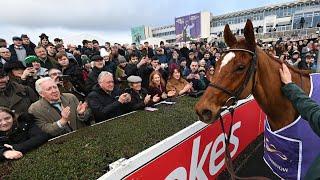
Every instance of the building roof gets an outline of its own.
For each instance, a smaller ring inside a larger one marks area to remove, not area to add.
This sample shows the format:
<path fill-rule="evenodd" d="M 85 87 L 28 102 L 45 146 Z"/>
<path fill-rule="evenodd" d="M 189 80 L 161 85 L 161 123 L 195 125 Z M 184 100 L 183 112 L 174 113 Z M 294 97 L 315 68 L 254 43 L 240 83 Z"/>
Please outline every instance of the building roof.
<path fill-rule="evenodd" d="M 230 17 L 234 17 L 242 15 L 250 14 L 254 13 L 263 12 L 264 10 L 268 10 L 275 9 L 281 7 L 291 7 L 297 4 L 303 4 L 309 2 L 320 2 L 317 0 L 296 0 L 291 2 L 281 3 L 273 4 L 261 7 L 249 9 L 244 10 L 230 13 L 224 14 L 222 15 L 212 16 L 212 19 L 222 19 Z"/>

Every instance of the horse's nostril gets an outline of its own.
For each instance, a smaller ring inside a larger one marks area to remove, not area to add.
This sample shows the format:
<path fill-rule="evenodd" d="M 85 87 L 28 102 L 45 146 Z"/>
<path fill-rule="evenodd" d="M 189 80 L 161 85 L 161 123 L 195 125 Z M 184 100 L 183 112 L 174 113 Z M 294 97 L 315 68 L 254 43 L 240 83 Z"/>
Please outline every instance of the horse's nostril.
<path fill-rule="evenodd" d="M 212 115 L 212 114 L 211 110 L 205 109 L 201 112 L 201 113 L 203 117 L 207 119 L 211 119 Z"/>

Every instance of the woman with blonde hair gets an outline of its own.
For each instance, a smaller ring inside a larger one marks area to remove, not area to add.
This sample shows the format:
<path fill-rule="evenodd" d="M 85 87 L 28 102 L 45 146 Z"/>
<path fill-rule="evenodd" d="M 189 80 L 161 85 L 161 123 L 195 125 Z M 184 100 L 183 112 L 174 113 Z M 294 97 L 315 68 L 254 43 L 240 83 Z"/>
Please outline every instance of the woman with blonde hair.
<path fill-rule="evenodd" d="M 167 94 L 166 91 L 166 85 L 164 80 L 159 71 L 153 71 L 150 75 L 149 80 L 149 84 L 148 95 L 149 93 L 152 97 L 160 97 L 159 101 L 160 100 L 163 100 L 169 97 L 171 97 L 175 95 L 175 90 L 171 91 L 170 90 Z"/>

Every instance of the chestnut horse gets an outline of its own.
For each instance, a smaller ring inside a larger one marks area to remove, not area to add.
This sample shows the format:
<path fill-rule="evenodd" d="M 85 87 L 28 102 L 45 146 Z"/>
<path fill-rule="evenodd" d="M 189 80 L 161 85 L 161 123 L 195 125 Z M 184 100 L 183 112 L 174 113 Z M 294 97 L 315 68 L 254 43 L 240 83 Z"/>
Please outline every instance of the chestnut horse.
<path fill-rule="evenodd" d="M 286 126 L 298 117 L 298 113 L 294 108 L 291 102 L 282 94 L 281 89 L 282 84 L 280 78 L 279 71 L 282 62 L 266 54 L 261 48 L 256 45 L 252 22 L 248 20 L 244 29 L 244 39 L 237 40 L 231 31 L 228 24 L 224 28 L 224 38 L 226 43 L 230 48 L 220 59 L 216 64 L 214 75 L 210 79 L 210 85 L 196 105 L 195 110 L 198 115 L 200 120 L 206 123 L 211 123 L 218 118 L 222 107 L 231 103 L 228 99 L 233 96 L 237 100 L 244 99 L 252 94 L 259 105 L 268 117 L 268 121 L 273 131 Z M 292 81 L 299 85 L 308 94 L 310 90 L 310 78 L 308 72 L 301 71 L 289 66 L 290 71 L 292 75 Z"/>
<path fill-rule="evenodd" d="M 256 45 L 252 21 L 247 20 L 244 30 L 244 38 L 237 40 L 227 24 L 224 31 L 224 39 L 229 48 L 223 54 L 219 61 L 216 62 L 215 73 L 210 79 L 210 84 L 199 101 L 195 106 L 195 110 L 198 115 L 200 120 L 206 123 L 211 123 L 220 117 L 220 113 L 227 107 L 234 105 L 238 100 L 243 99 L 252 94 L 262 110 L 266 113 L 268 120 L 267 129 L 265 133 L 265 153 L 264 158 L 267 163 L 265 156 L 269 158 L 270 145 L 274 147 L 269 140 L 272 136 L 268 135 L 278 130 L 278 132 L 288 127 L 292 127 L 299 114 L 295 109 L 290 101 L 282 94 L 281 89 L 282 83 L 280 77 L 279 70 L 282 66 L 282 62 L 266 54 L 261 48 Z M 298 70 L 289 65 L 288 66 L 292 76 L 292 81 L 302 88 L 308 94 L 311 90 L 310 76 L 308 72 Z M 294 151 L 294 157 L 305 157 L 305 160 L 294 161 L 299 163 L 299 167 L 303 166 L 302 177 L 315 158 L 317 154 L 314 150 L 304 150 L 301 156 L 298 155 L 303 151 Z M 303 147 L 320 147 L 320 138 L 315 141 L 303 140 L 301 138 L 301 145 L 303 141 Z M 228 169 L 231 175 L 235 177 L 230 158 L 230 153 L 227 153 L 228 149 L 226 149 L 226 160 Z M 282 146 L 280 149 L 285 152 L 293 149 L 292 146 Z M 307 123 L 303 131 L 308 131 L 313 132 Z M 319 138 L 315 134 L 311 134 L 312 138 Z M 283 178 L 288 179 L 287 174 L 283 174 Z M 298 170 L 297 177 L 300 177 L 300 170 Z M 229 136 L 224 143 L 228 143 Z M 275 148 L 270 151 L 278 151 Z M 292 163 L 291 167 L 297 167 Z M 306 121 L 299 121 L 305 124 Z"/>

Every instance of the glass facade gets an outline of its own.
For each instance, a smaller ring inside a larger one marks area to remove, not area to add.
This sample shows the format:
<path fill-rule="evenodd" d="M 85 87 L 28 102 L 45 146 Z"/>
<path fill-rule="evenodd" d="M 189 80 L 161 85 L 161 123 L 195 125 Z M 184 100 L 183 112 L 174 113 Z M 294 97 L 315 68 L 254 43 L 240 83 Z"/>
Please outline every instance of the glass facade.
<path fill-rule="evenodd" d="M 175 31 L 170 31 L 166 32 L 158 33 L 154 34 L 153 32 L 153 37 L 159 37 L 173 35 L 174 34 L 175 36 Z"/>
<path fill-rule="evenodd" d="M 294 29 L 300 27 L 300 21 L 303 16 L 305 20 L 304 28 L 316 27 L 319 22 L 320 18 L 320 1 L 310 1 L 304 3 L 300 2 L 295 4 L 293 3 L 286 5 L 276 6 L 268 8 L 257 8 L 252 11 L 244 12 L 246 11 L 233 14 L 222 16 L 214 17 L 211 22 L 211 27 L 216 27 L 223 26 L 226 24 L 237 24 L 246 22 L 247 19 L 250 19 L 254 21 L 263 20 L 267 16 L 274 15 L 278 18 L 289 17 L 293 17 L 293 21 L 292 24 Z M 283 25 L 281 26 L 277 26 L 277 30 L 282 30 L 280 31 L 286 30 L 292 28 L 287 25 Z M 299 13 L 299 11 L 302 12 L 303 13 Z"/>

